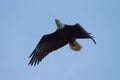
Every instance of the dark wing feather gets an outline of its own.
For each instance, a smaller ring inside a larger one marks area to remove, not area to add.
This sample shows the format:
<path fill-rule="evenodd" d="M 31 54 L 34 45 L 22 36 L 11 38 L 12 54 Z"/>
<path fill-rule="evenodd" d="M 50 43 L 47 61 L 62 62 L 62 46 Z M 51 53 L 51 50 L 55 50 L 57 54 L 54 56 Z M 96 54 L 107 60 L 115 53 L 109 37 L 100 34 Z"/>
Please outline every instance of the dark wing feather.
<path fill-rule="evenodd" d="M 77 23 L 78 24 L 73 25 L 73 27 L 71 27 L 71 29 L 72 35 L 73 33 L 76 38 L 85 39 L 90 39 L 88 38 L 92 39 L 95 44 L 96 44 L 96 42 L 93 38 L 93 36 L 89 35 L 92 33 L 88 33 L 81 25 Z"/>
<path fill-rule="evenodd" d="M 61 47 L 67 44 L 68 42 L 57 34 L 57 32 L 54 32 L 54 33 L 46 35 L 43 36 L 34 50 L 29 57 L 30 59 L 31 57 L 30 63 L 29 61 L 29 65 L 34 65 L 35 66 L 37 64 L 46 56 L 52 51 L 56 50 Z"/>

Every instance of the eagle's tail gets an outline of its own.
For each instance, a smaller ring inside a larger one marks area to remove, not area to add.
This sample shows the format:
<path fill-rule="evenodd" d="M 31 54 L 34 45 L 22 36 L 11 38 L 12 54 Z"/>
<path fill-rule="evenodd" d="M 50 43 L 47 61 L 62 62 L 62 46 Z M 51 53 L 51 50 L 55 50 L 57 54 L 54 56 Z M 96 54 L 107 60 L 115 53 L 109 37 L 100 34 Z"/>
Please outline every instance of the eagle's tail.
<path fill-rule="evenodd" d="M 73 45 L 69 44 L 69 46 L 72 50 L 76 51 L 80 51 L 82 47 L 76 40 L 73 42 Z"/>

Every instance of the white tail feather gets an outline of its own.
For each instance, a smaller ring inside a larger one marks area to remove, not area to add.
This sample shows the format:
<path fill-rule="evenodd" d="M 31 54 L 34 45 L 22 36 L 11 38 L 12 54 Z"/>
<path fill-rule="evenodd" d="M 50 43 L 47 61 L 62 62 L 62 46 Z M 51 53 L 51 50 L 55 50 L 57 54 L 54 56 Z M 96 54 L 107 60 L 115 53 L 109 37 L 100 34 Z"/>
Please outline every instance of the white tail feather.
<path fill-rule="evenodd" d="M 80 51 L 82 47 L 77 41 L 74 41 L 73 45 L 74 43 L 74 46 L 70 44 L 69 45 L 70 48 L 75 51 Z"/>

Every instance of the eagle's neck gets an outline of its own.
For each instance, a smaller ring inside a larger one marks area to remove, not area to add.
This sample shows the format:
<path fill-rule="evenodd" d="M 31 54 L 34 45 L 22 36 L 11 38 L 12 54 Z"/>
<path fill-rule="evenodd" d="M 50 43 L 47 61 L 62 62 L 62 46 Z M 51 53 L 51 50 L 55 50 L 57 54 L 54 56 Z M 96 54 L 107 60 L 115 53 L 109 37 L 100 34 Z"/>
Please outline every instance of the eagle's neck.
<path fill-rule="evenodd" d="M 65 27 L 65 24 L 61 23 L 60 20 L 56 19 L 55 20 L 57 27 L 57 29 L 61 29 Z"/>

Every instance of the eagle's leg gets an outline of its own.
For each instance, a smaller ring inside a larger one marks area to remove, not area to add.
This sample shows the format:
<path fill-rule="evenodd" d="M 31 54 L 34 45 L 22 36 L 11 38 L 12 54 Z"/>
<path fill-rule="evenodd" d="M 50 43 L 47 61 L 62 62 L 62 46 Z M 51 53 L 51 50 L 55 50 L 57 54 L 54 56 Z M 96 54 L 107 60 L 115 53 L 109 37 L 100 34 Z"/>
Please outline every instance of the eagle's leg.
<path fill-rule="evenodd" d="M 72 43 L 69 43 L 69 47 L 73 50 L 76 51 L 80 51 L 82 47 L 76 40 Z"/>

